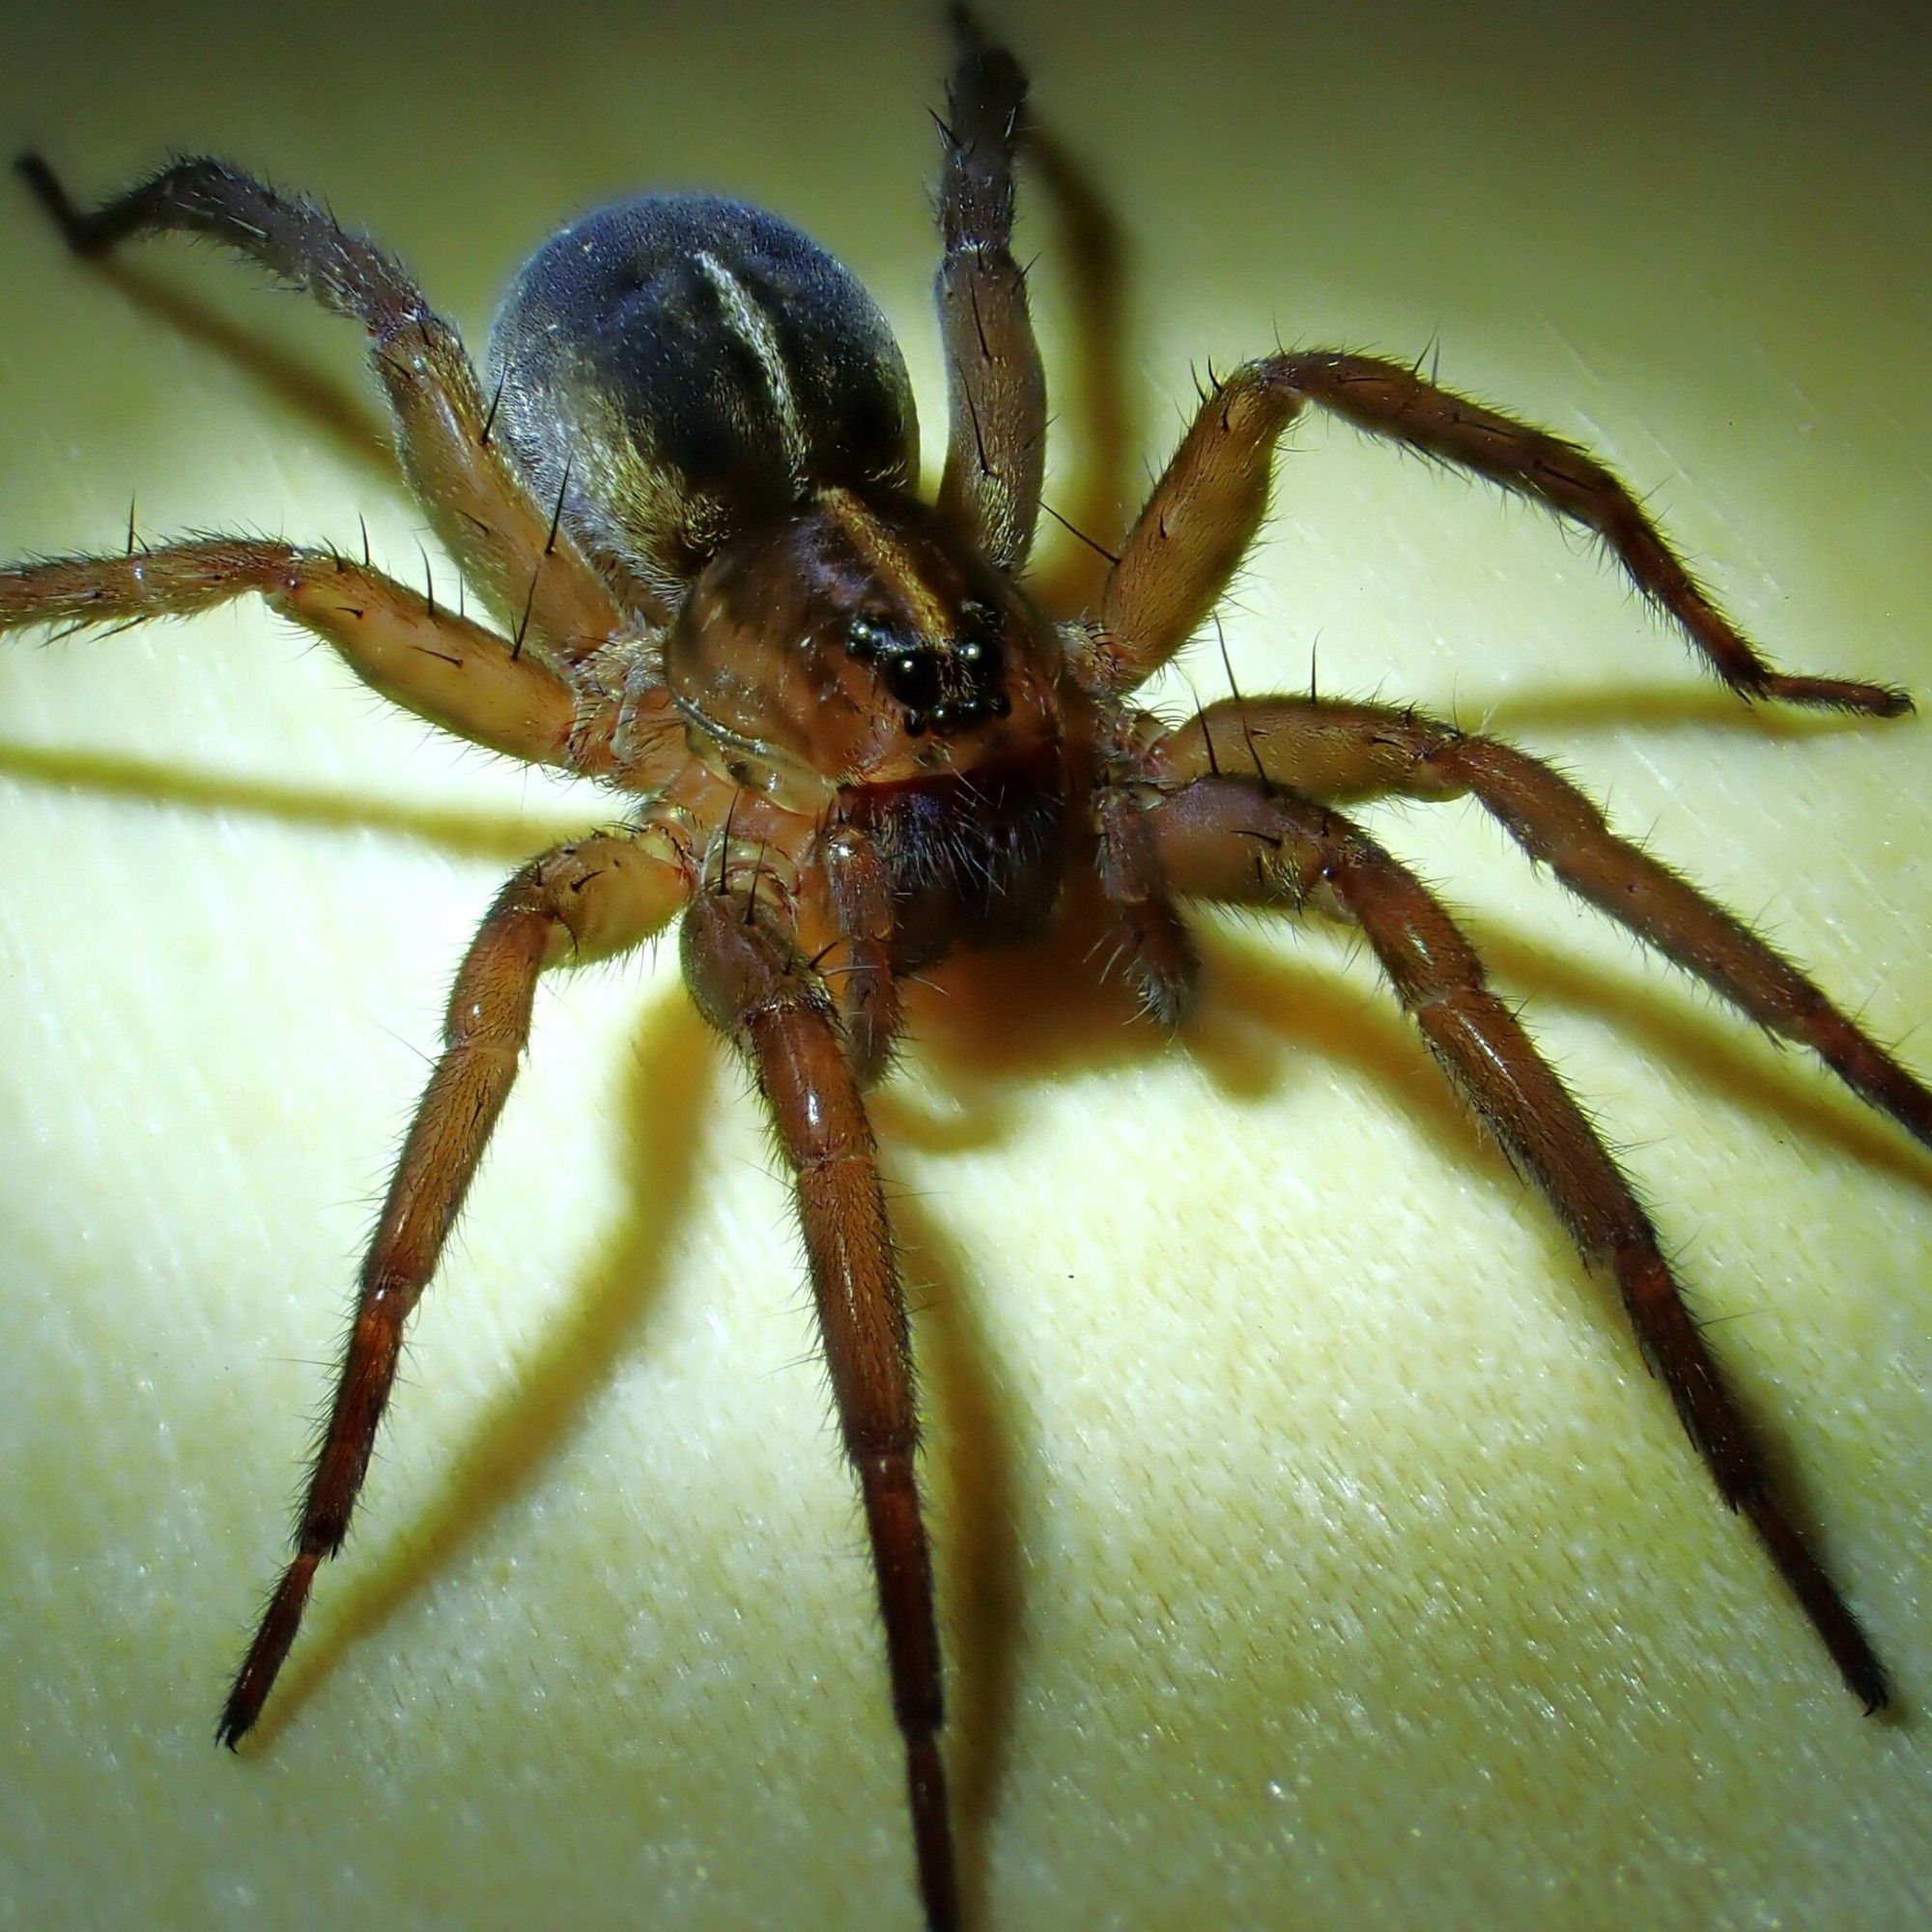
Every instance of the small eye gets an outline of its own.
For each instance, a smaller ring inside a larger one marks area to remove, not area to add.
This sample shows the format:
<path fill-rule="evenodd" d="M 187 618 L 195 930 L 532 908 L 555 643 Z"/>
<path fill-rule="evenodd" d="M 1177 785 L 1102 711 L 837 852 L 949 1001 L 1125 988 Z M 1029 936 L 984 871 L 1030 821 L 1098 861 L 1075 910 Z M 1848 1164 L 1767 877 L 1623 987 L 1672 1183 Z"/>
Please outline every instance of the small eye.
<path fill-rule="evenodd" d="M 860 662 L 869 661 L 884 647 L 888 640 L 886 630 L 875 620 L 863 614 L 852 619 L 847 629 L 846 647 L 849 654 Z"/>

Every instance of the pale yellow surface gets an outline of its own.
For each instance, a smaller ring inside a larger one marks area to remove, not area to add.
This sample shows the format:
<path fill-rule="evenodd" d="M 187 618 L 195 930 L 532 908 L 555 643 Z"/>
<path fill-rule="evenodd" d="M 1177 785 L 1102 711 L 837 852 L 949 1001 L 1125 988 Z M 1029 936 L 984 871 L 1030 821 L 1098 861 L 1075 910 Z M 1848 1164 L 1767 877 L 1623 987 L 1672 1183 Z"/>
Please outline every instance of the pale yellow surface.
<path fill-rule="evenodd" d="M 717 1064 L 665 952 L 547 989 L 527 1071 L 414 1342 L 359 1520 L 257 1741 L 237 1763 L 212 1744 L 220 1693 L 273 1569 L 362 1238 L 464 936 L 518 857 L 610 806 L 435 740 L 251 609 L 186 626 L 0 656 L 0 1924 L 37 1927 L 912 1927 L 899 1774 L 855 1513 L 828 1422 L 786 1208 L 740 1074 Z M 1863 1721 L 1743 1528 L 1719 1509 L 1606 1293 L 1449 1102 L 1364 962 L 1323 934 L 1217 930 L 1203 1022 L 1175 1049 L 1032 964 L 981 1009 L 956 990 L 879 1111 L 919 1298 L 970 1886 L 982 1928 L 1907 1927 L 1927 1921 L 1932 1159 L 1562 897 L 1461 807 L 1377 820 L 1459 903 L 1640 1179 L 1798 1502 L 1898 1675 L 1902 1715 Z M 1196 365 L 1296 339 L 1440 353 L 1441 376 L 1594 440 L 1644 490 L 1782 663 L 1932 684 L 1925 37 L 1759 15 L 1749 34 L 1521 16 L 1208 14 L 1076 7 L 1021 35 L 1038 95 L 1130 213 L 1150 451 L 1166 446 Z M 924 291 L 939 38 L 926 10 L 815 13 L 714 5 L 675 15 L 522 8 L 438 26 L 393 5 L 292 17 L 256 7 L 9 22 L 0 141 L 41 140 L 90 194 L 174 149 L 213 147 L 314 190 L 391 242 L 478 342 L 497 290 L 551 221 L 627 183 L 716 185 L 767 201 L 842 252 L 901 329 L 935 451 L 942 409 Z M 1302 430 L 1227 638 L 1243 688 L 1306 684 L 1406 695 L 1542 746 L 1931 1065 L 1932 792 L 1927 728 L 1759 722 L 1720 700 L 1591 551 L 1531 513 L 1345 434 Z M 206 339 L 224 328 L 328 384 L 356 377 L 351 334 L 180 248 L 141 253 L 135 300 L 72 266 L 12 192 L 0 193 L 0 554 L 96 545 L 206 526 L 356 542 L 413 577 L 419 519 L 372 455 Z M 1204 697 L 1227 688 L 1211 648 L 1186 670 Z"/>

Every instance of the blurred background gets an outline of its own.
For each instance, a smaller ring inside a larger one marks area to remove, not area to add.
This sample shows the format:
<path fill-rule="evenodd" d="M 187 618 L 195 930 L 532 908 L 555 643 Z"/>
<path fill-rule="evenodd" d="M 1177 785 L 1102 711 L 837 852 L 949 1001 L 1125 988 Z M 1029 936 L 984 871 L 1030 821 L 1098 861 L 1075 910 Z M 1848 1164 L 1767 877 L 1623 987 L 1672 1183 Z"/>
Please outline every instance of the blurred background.
<path fill-rule="evenodd" d="M 365 1233 L 467 933 L 523 855 L 611 813 L 611 801 L 435 740 L 251 608 L 183 625 L 0 655 L 0 1924 L 56 1927 L 912 1927 L 910 1859 L 860 1531 L 828 1420 L 786 1208 L 753 1105 L 682 1000 L 671 950 L 545 988 L 529 1065 L 414 1339 L 356 1530 L 243 1763 L 213 1747 L 213 1717 L 274 1565 Z M 1129 1026 L 1076 952 L 947 979 L 878 1111 L 918 1299 L 969 1889 L 983 1927 L 1898 1926 L 1928 1897 L 1928 1159 L 1532 876 L 1486 821 L 1460 807 L 1382 812 L 1377 830 L 1448 892 L 1642 1183 L 1818 1541 L 1898 1673 L 1901 1717 L 1862 1722 L 1742 1527 L 1719 1511 L 1605 1292 L 1459 1113 L 1354 949 L 1324 932 L 1212 926 L 1204 1016 L 1179 1045 Z M 1037 108 L 1111 196 L 1131 242 L 1129 375 L 1148 466 L 1177 439 L 1199 376 L 1285 340 L 1438 358 L 1441 379 L 1591 442 L 1630 477 L 1778 663 L 1932 686 L 1932 81 L 1918 7 L 1151 6 L 988 13 L 1032 71 Z M 943 436 L 928 198 L 947 50 L 936 7 L 176 6 L 15 11 L 0 85 L 0 144 L 42 146 L 86 200 L 176 152 L 215 151 L 319 196 L 399 252 L 475 347 L 518 261 L 569 214 L 641 184 L 733 190 L 798 221 L 862 275 L 900 330 L 936 470 Z M 1486 490 L 1314 423 L 1293 435 L 1267 536 L 1224 617 L 1239 682 L 1412 698 L 1548 750 L 1661 851 L 1770 931 L 1880 1036 L 1931 1065 L 1932 799 L 1924 729 L 1750 715 L 1714 690 L 1587 544 Z M 119 545 L 210 526 L 357 543 L 413 582 L 422 519 L 392 480 L 354 334 L 205 250 L 152 244 L 108 276 L 74 266 L 14 191 L 0 191 L 0 554 Z M 1020 232 L 1053 375 L 1066 372 L 1065 284 L 1035 195 Z M 1227 686 L 1211 644 L 1156 694 L 1177 708 Z"/>

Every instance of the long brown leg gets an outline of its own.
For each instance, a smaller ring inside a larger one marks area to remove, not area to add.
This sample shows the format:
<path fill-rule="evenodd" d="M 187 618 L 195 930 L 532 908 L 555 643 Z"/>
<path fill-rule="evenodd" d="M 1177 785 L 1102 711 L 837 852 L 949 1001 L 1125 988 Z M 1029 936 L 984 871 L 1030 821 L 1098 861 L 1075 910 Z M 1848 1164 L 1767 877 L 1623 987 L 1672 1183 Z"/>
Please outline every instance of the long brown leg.
<path fill-rule="evenodd" d="M 1065 269 L 1072 335 L 1073 368 L 1059 385 L 1058 418 L 1070 430 L 1075 455 L 1058 505 L 1046 505 L 1050 516 L 1065 526 L 1029 584 L 1041 609 L 1061 618 L 1085 608 L 1097 591 L 1125 528 L 1137 444 L 1137 414 L 1128 359 L 1125 291 L 1127 246 L 1112 207 L 1072 153 L 1052 131 L 1035 124 L 1024 128 L 1022 158 L 1025 171 L 1041 185 L 1055 233 L 1055 254 Z"/>
<path fill-rule="evenodd" d="M 1210 393 L 1143 510 L 1102 592 L 1084 673 L 1114 693 L 1131 690 L 1164 663 L 1206 618 L 1248 547 L 1266 506 L 1274 443 L 1308 402 L 1332 410 L 1360 427 L 1475 471 L 1600 533 L 1639 590 L 1677 620 L 1713 669 L 1739 696 L 1890 717 L 1911 709 L 1903 692 L 1871 683 L 1776 672 L 1712 602 L 1621 481 L 1579 446 L 1437 387 L 1405 365 L 1327 351 L 1269 356 L 1243 366 Z"/>
<path fill-rule="evenodd" d="M 940 509 L 977 547 L 1003 568 L 1017 572 L 1026 562 L 1037 521 L 1044 461 L 1046 417 L 1044 377 L 1028 309 L 1024 273 L 1010 251 L 1014 192 L 1013 156 L 1027 91 L 1024 76 L 1009 51 L 985 43 L 966 9 L 952 14 L 960 50 L 949 92 L 938 202 L 943 250 L 934 289 L 949 374 L 950 438 L 939 497 Z"/>
<path fill-rule="evenodd" d="M 1770 1492 L 1761 1456 L 1660 1249 L 1655 1230 L 1595 1129 L 1504 1003 L 1487 985 L 1479 955 L 1447 914 L 1409 872 L 1347 819 L 1321 806 L 1229 777 L 1208 777 L 1182 787 L 1152 810 L 1163 856 L 1177 891 L 1247 903 L 1284 900 L 1335 914 L 1360 927 L 1435 1057 L 1520 1172 L 1535 1181 L 1562 1218 L 1585 1261 L 1612 1272 L 1647 1361 L 1665 1383 L 1681 1419 L 1727 1504 L 1747 1516 L 1854 1693 L 1872 1711 L 1888 1701 L 1886 1674 L 1856 1618 Z"/>
<path fill-rule="evenodd" d="M 398 261 L 303 198 L 280 193 L 218 159 L 183 159 L 88 213 L 77 210 L 44 159 L 30 153 L 16 165 L 71 246 L 82 256 L 99 256 L 129 236 L 180 231 L 204 235 L 257 263 L 334 313 L 359 323 L 369 334 L 374 366 L 394 411 L 403 466 L 415 496 L 427 507 L 440 538 L 522 651 L 539 644 L 571 661 L 589 655 L 621 628 L 621 615 L 602 581 L 555 520 L 555 504 L 536 502 L 502 445 L 490 436 L 492 414 L 457 335 L 433 310 Z"/>
<path fill-rule="evenodd" d="M 435 601 L 430 584 L 418 591 L 337 555 L 259 540 L 215 537 L 110 556 L 57 559 L 0 573 L 0 632 L 44 624 L 69 630 L 105 628 L 202 611 L 250 592 L 331 643 L 351 668 L 377 691 L 431 722 L 487 747 L 531 762 L 568 766 L 574 762 L 575 691 L 560 672 Z"/>
<path fill-rule="evenodd" d="M 342 1547 L 394 1377 L 406 1321 L 426 1287 L 512 1084 L 528 1033 L 535 983 L 544 967 L 623 950 L 663 924 L 691 889 L 690 856 L 651 832 L 593 837 L 544 855 L 513 878 L 493 906 L 458 972 L 447 1008 L 444 1047 L 411 1125 L 363 1268 L 359 1296 L 332 1408 L 297 1528 L 296 1548 L 235 1681 L 218 1727 L 217 1738 L 232 1747 L 253 1726 L 298 1632 L 317 1568 Z"/>
<path fill-rule="evenodd" d="M 952 1932 L 960 1923 L 953 1846 L 939 1734 L 943 1725 L 942 1676 L 930 1559 L 915 1471 L 918 1422 L 905 1304 L 881 1188 L 871 1130 L 827 992 L 772 916 L 754 897 L 734 892 L 706 892 L 694 900 L 682 925 L 685 972 L 701 1010 L 750 1060 L 792 1173 L 825 1354 L 846 1453 L 860 1479 L 885 1632 L 895 1715 L 903 1738 L 919 1883 L 929 1932 Z"/>
<path fill-rule="evenodd" d="M 1599 807 L 1553 768 L 1506 743 L 1467 734 L 1410 708 L 1273 696 L 1219 702 L 1156 744 L 1148 754 L 1151 775 L 1162 781 L 1256 769 L 1269 781 L 1304 795 L 1337 803 L 1384 791 L 1434 800 L 1473 793 L 1533 861 L 1548 864 L 1562 883 L 1694 976 L 1773 1035 L 1808 1046 L 1861 1098 L 1932 1146 L 1932 1093 L 1832 1002 L 1804 973 L 1683 876 L 1611 831 Z"/>

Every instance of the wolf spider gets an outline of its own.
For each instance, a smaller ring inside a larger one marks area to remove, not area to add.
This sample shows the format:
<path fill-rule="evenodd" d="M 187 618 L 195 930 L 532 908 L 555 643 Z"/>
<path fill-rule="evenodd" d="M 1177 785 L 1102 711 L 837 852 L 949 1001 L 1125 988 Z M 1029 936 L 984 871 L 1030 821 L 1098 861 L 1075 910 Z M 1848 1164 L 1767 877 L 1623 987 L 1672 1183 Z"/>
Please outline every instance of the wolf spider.
<path fill-rule="evenodd" d="M 134 235 L 183 230 L 220 242 L 366 329 L 409 483 L 497 629 L 332 551 L 221 536 L 27 564 L 0 575 L 0 629 L 120 627 L 254 595 L 332 645 L 366 683 L 425 720 L 496 752 L 601 781 L 636 801 L 629 822 L 538 856 L 499 892 L 456 975 L 440 1056 L 405 1141 L 361 1275 L 358 1306 L 288 1564 L 233 1684 L 217 1735 L 232 1747 L 254 1725 L 296 1636 L 318 1567 L 343 1546 L 404 1338 L 515 1076 L 540 973 L 631 949 L 680 915 L 684 973 L 701 1012 L 749 1061 L 790 1172 L 842 1440 L 863 1492 L 926 1925 L 959 1923 L 931 1567 L 915 1467 L 919 1434 L 904 1300 L 863 1094 L 892 1061 L 904 978 L 949 952 L 1038 933 L 1082 867 L 1097 885 L 1126 975 L 1149 1015 L 1172 1027 L 1190 1011 L 1198 972 L 1182 900 L 1321 913 L 1358 928 L 1452 1084 L 1564 1222 L 1581 1257 L 1615 1277 L 1637 1338 L 1727 1505 L 1746 1515 L 1851 1690 L 1869 1711 L 1887 1701 L 1886 1673 L 1852 1611 L 1784 1513 L 1645 1213 L 1597 1131 L 1487 980 L 1478 953 L 1429 890 L 1336 808 L 1368 797 L 1475 798 L 1530 858 L 1775 1035 L 1806 1044 L 1859 1095 L 1932 1144 L 1932 1094 L 1793 965 L 1687 881 L 1612 832 L 1598 808 L 1542 761 L 1406 707 L 1298 696 L 1231 697 L 1169 725 L 1132 696 L 1207 621 L 1262 524 L 1276 441 L 1310 406 L 1500 485 L 1594 532 L 1737 696 L 1892 718 L 1910 707 L 1891 688 L 1775 670 L 1713 604 L 1621 482 L 1585 451 L 1383 360 L 1337 351 L 1276 352 L 1212 383 L 1177 452 L 1077 611 L 1053 577 L 1025 581 L 1040 502 L 1047 396 L 1011 237 L 1016 155 L 1035 140 L 1055 193 L 1072 192 L 1052 149 L 1025 126 L 1022 71 L 962 14 L 942 135 L 937 300 L 949 373 L 950 444 L 936 502 L 918 498 L 915 407 L 898 351 L 869 297 L 804 235 L 747 205 L 692 194 L 646 195 L 586 214 L 526 264 L 494 324 L 485 381 L 396 261 L 316 208 L 213 159 L 182 160 L 88 213 L 37 156 L 19 167 L 72 248 L 93 256 Z"/>

